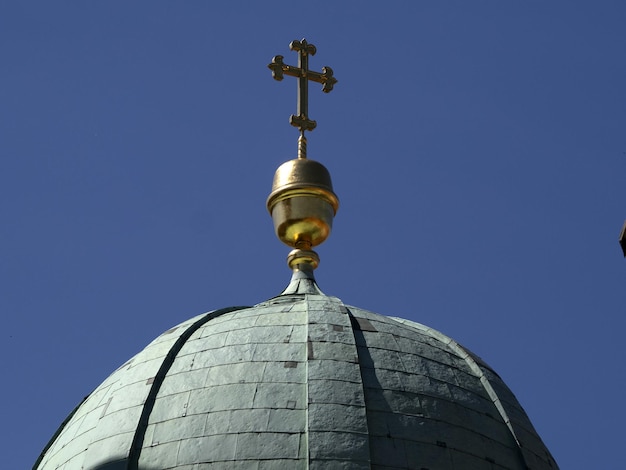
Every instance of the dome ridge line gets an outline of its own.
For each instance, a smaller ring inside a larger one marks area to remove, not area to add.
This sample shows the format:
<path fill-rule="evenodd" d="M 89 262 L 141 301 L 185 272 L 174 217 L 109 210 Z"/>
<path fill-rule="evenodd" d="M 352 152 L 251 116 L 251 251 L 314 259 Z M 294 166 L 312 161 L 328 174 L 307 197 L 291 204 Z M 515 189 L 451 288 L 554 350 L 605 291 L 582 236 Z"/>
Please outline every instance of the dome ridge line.
<path fill-rule="evenodd" d="M 401 318 L 397 317 L 387 317 L 392 320 L 425 333 L 445 344 L 461 357 L 479 379 L 485 391 L 488 395 L 506 425 L 520 452 L 522 459 L 528 468 L 532 468 L 532 464 L 527 457 L 526 452 L 532 452 L 523 443 L 515 430 L 513 421 L 506 410 L 500 397 L 496 391 L 480 363 L 484 364 L 485 368 L 492 372 L 497 376 L 496 372 L 480 358 L 450 337 L 439 331 L 422 324 Z M 549 455 L 550 459 L 554 462 L 553 456 Z"/>
<path fill-rule="evenodd" d="M 43 460 L 47 452 L 54 443 L 61 433 L 62 433 L 66 426 L 71 420 L 82 405 L 86 402 L 90 395 L 89 393 L 80 401 L 61 424 L 57 430 L 48 442 L 33 465 L 33 470 L 36 470 Z"/>
<path fill-rule="evenodd" d="M 130 448 L 127 463 L 127 470 L 139 470 L 139 461 L 151 412 L 154 408 L 158 393 L 168 372 L 172 366 L 176 357 L 189 338 L 201 327 L 210 321 L 224 314 L 248 308 L 248 306 L 235 306 L 216 310 L 208 313 L 188 327 L 178 338 L 166 355 L 156 375 L 149 391 L 140 416 Z"/>
<path fill-rule="evenodd" d="M 389 317 L 393 320 L 417 329 L 437 339 L 448 346 L 462 358 L 479 379 L 485 390 L 496 407 L 501 416 L 518 446 L 521 447 L 520 442 L 512 426 L 510 417 L 503 407 L 500 399 L 482 369 L 474 358 L 473 355 L 457 342 L 443 333 L 421 324 L 407 320 L 395 317 Z"/>

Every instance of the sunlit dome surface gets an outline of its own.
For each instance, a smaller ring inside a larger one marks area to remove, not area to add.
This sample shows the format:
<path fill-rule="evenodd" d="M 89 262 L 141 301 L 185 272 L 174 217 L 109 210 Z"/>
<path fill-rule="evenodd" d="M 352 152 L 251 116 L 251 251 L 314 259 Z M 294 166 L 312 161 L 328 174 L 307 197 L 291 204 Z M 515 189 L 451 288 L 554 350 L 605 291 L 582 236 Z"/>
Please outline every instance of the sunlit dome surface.
<path fill-rule="evenodd" d="M 553 469 L 558 468 L 513 394 L 491 368 L 452 339 L 416 322 L 383 316 L 343 304 L 339 299 L 321 294 L 312 283 L 296 285 L 287 293 L 252 307 L 217 310 L 186 321 L 162 334 L 107 378 L 66 420 L 36 463 L 34 469 L 142 469 L 146 470 L 255 469 Z"/>

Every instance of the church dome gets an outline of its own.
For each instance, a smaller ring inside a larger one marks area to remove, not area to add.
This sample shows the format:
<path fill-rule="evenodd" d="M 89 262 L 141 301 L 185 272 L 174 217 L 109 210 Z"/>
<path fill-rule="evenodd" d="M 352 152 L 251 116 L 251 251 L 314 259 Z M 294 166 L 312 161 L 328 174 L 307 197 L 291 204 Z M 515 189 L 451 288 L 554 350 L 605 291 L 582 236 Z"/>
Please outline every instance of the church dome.
<path fill-rule="evenodd" d="M 551 469 L 558 468 L 513 394 L 491 368 L 465 348 L 439 332 L 415 322 L 388 317 L 343 304 L 339 299 L 318 292 L 306 293 L 301 280 L 301 287 L 252 307 L 227 308 L 198 316 L 169 329 L 117 370 L 80 404 L 59 430 L 36 463 L 35 469 L 163 470 L 170 469 L 366 469 Z"/>
<path fill-rule="evenodd" d="M 298 158 L 278 168 L 267 204 L 278 238 L 293 249 L 287 258 L 294 275 L 281 295 L 251 307 L 232 307 L 203 314 L 171 328 L 114 372 L 68 416 L 40 455 L 33 470 L 272 470 L 276 469 L 479 470 L 545 470 L 558 468 L 513 394 L 494 371 L 471 352 L 443 334 L 419 323 L 369 312 L 321 293 L 312 275 L 320 260 L 313 249 L 329 236 L 339 204 L 328 171 L 319 163 L 307 160 L 305 132 L 316 127 L 306 114 L 306 84 L 309 79 L 323 84 L 326 92 L 337 82 L 329 66 L 321 73 L 307 70 L 308 58 L 317 49 L 302 39 L 289 45 L 300 54 L 298 68 L 284 64 L 282 56 L 276 56 L 270 65 L 275 78 L 280 80 L 284 74 L 298 77 L 301 103 L 291 123 L 300 128 Z"/>

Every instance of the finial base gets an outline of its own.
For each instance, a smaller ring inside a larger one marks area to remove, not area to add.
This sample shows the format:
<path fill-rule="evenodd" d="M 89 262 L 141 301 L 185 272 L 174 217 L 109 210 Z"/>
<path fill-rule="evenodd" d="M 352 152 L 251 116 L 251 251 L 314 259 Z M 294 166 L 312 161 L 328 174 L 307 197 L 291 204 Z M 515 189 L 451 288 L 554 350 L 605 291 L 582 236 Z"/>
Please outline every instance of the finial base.
<path fill-rule="evenodd" d="M 292 270 L 301 269 L 304 269 L 299 267 L 300 265 L 304 265 L 310 267 L 309 269 L 313 270 L 317 268 L 320 260 L 318 255 L 314 250 L 293 249 L 289 254 L 287 258 L 287 262 L 289 266 Z"/>
<path fill-rule="evenodd" d="M 288 258 L 288 262 L 293 272 L 291 280 L 288 286 L 280 295 L 297 294 L 312 294 L 325 295 L 318 287 L 315 280 L 313 271 L 319 262 L 319 258 L 315 252 L 308 250 L 302 250 L 296 249 L 291 252 Z M 297 264 L 292 264 L 292 262 L 300 262 Z M 310 263 L 314 257 L 314 263 Z"/>

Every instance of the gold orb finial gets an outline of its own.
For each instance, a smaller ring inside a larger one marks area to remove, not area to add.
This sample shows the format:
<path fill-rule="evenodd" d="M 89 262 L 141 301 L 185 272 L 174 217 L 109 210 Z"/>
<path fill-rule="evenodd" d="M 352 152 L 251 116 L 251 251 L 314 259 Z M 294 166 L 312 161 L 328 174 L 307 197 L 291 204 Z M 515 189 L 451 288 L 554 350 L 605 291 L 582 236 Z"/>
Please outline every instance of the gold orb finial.
<path fill-rule="evenodd" d="M 332 188 L 332 184 L 329 172 L 321 163 L 308 159 L 298 158 L 284 163 L 278 168 L 275 174 L 271 193 L 267 200 L 267 207 L 272 217 L 276 235 L 283 243 L 298 250 L 312 253 L 311 248 L 324 242 L 330 233 L 334 216 L 338 210 L 339 201 Z M 316 267 L 319 261 L 316 255 L 292 254 L 288 262 L 291 268 L 296 264 L 295 260 L 306 259 L 312 259 L 308 263 Z"/>
<path fill-rule="evenodd" d="M 298 77 L 298 105 L 297 114 L 291 116 L 290 123 L 301 131 L 298 141 L 298 158 L 284 163 L 276 170 L 271 193 L 267 200 L 267 207 L 272 217 L 277 237 L 284 243 L 294 248 L 288 256 L 288 265 L 295 270 L 300 266 L 309 266 L 314 270 L 319 263 L 319 257 L 311 248 L 320 244 L 327 239 L 331 231 L 333 218 L 337 211 L 339 202 L 333 190 L 329 171 L 320 163 L 307 159 L 305 131 L 312 131 L 316 126 L 316 122 L 308 118 L 308 80 L 322 83 L 324 92 L 330 92 L 337 81 L 330 67 L 324 67 L 322 73 L 312 71 L 308 69 L 308 57 L 315 54 L 316 48 L 304 39 L 301 41 L 293 40 L 289 48 L 298 52 L 298 68 L 284 64 L 282 56 L 275 56 L 268 66 L 276 80 L 282 80 L 284 75 Z"/>

